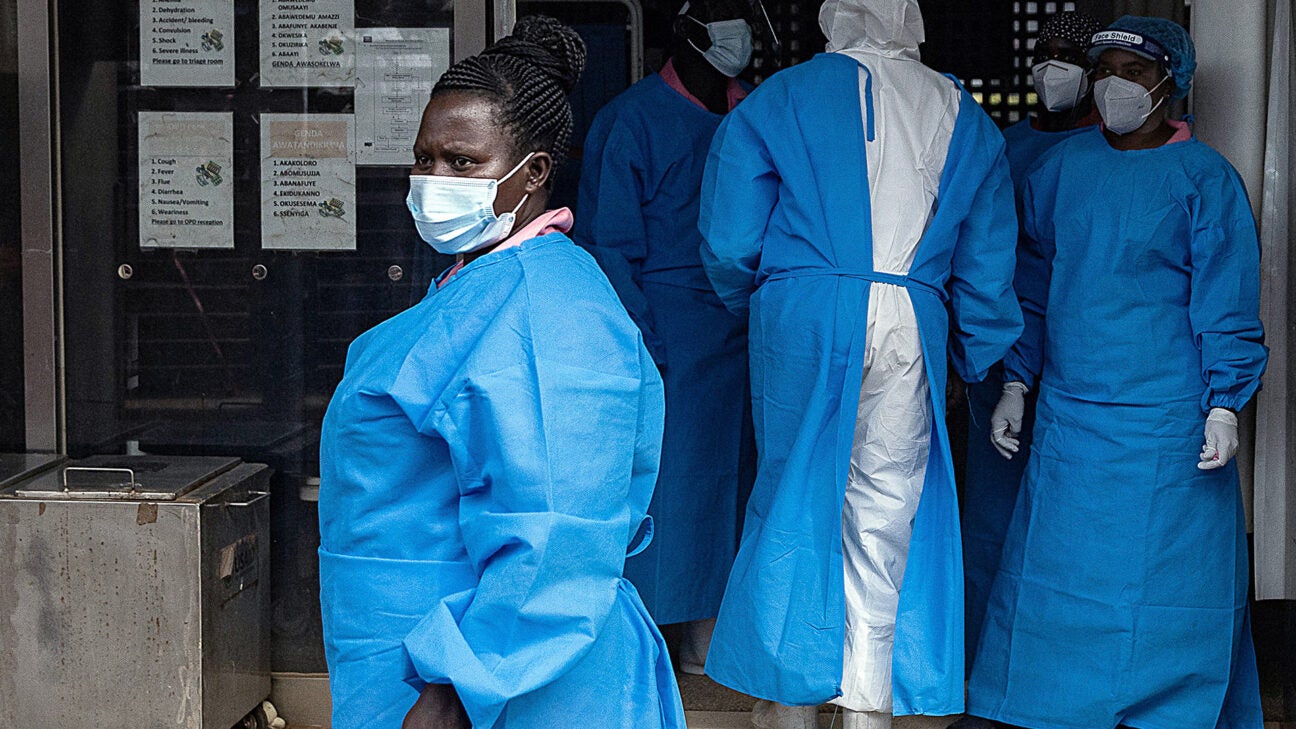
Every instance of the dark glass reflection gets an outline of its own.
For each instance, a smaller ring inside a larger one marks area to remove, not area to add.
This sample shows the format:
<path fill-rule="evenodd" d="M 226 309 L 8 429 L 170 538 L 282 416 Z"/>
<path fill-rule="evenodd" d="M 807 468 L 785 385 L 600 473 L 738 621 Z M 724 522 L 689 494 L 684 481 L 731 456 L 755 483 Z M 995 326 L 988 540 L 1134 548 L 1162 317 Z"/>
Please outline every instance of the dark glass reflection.
<path fill-rule="evenodd" d="M 19 183 L 19 153 L 16 15 L 16 0 L 2 0 L 0 4 L 0 158 L 10 161 L 0 171 L 0 235 L 0 452 L 18 452 L 24 449 L 22 335 L 22 306 Z"/>
<path fill-rule="evenodd" d="M 154 88 L 139 85 L 139 0 L 85 0 L 61 5 L 59 25 L 68 445 L 72 456 L 139 450 L 150 454 L 235 456 L 274 467 L 271 501 L 274 671 L 313 672 L 325 671 L 320 633 L 317 563 L 317 515 L 314 501 L 319 423 L 343 369 L 347 346 L 359 333 L 420 300 L 432 276 L 450 261 L 431 254 L 417 237 L 404 204 L 407 168 L 361 166 L 357 171 L 357 250 L 322 253 L 261 250 L 260 234 L 260 115 L 266 113 L 352 113 L 352 89 L 260 88 L 258 2 L 235 1 L 236 85 L 232 88 Z M 234 250 L 187 251 L 139 247 L 138 113 L 142 111 L 234 112 L 234 166 L 224 178 L 234 186 Z M 452 27 L 451 5 L 447 0 L 357 1 L 356 27 Z M 129 279 L 117 274 L 122 264 L 132 267 Z M 389 276 L 391 266 L 399 266 L 404 276 Z"/>

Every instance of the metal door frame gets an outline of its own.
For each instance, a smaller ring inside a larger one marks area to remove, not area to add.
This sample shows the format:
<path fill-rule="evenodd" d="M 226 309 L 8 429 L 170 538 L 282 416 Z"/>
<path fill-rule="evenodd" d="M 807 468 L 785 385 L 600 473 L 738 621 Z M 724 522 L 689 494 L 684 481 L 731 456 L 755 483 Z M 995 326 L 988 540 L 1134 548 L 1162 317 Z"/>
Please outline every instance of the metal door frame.
<path fill-rule="evenodd" d="M 44 0 L 17 0 L 17 22 L 21 204 L 21 233 L 26 449 L 31 452 L 66 453 L 63 368 L 61 235 L 59 225 L 59 152 L 57 132 L 57 3 Z"/>

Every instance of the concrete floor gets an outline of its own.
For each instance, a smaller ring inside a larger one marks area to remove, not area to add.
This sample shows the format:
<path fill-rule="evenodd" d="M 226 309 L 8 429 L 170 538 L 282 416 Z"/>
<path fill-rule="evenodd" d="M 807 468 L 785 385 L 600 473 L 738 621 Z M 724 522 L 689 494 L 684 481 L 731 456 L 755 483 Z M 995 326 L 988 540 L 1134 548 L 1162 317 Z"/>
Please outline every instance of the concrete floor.
<path fill-rule="evenodd" d="M 686 711 L 689 729 L 753 729 L 747 712 L 726 712 Z M 893 721 L 893 729 L 944 729 L 958 717 L 899 717 Z M 833 725 L 833 713 L 822 712 L 819 717 L 820 728 L 841 727 L 840 716 Z"/>
<path fill-rule="evenodd" d="M 754 729 L 749 719 L 754 698 L 719 685 L 708 677 L 676 673 L 690 729 Z M 275 683 L 274 702 L 283 716 L 290 721 L 289 729 L 328 729 L 328 698 L 327 677 L 322 675 L 280 674 Z M 944 729 L 959 717 L 900 717 L 893 722 L 893 729 Z M 825 706 L 820 709 L 820 729 L 841 728 L 840 716 L 834 725 L 833 707 Z"/>
<path fill-rule="evenodd" d="M 754 700 L 748 696 L 721 686 L 705 676 L 690 675 L 676 673 L 690 729 L 753 729 L 748 716 Z M 944 729 L 959 717 L 900 717 L 893 722 L 893 729 Z M 832 707 L 820 707 L 820 729 L 841 728 L 840 716 L 834 725 Z"/>
<path fill-rule="evenodd" d="M 748 712 L 724 712 L 686 711 L 688 729 L 753 729 Z M 952 721 L 954 717 L 900 717 L 893 722 L 893 729 L 944 729 Z M 832 722 L 833 714 L 823 712 L 820 716 L 820 729 L 829 729 L 841 726 L 839 718 L 835 726 Z M 286 729 L 323 729 L 318 725 L 292 724 Z"/>
<path fill-rule="evenodd" d="M 676 673 L 690 729 L 753 729 L 750 719 L 750 710 L 754 700 L 750 697 L 721 686 L 705 676 L 695 676 Z M 273 701 L 290 723 L 289 729 L 328 729 L 329 700 L 327 676 L 323 674 L 275 674 Z M 943 717 L 898 717 L 893 724 L 893 729 L 944 729 L 956 720 L 957 716 Z M 820 707 L 820 729 L 840 728 L 840 719 L 834 726 L 831 706 Z M 1296 723 L 1265 722 L 1265 729 L 1296 729 Z"/>

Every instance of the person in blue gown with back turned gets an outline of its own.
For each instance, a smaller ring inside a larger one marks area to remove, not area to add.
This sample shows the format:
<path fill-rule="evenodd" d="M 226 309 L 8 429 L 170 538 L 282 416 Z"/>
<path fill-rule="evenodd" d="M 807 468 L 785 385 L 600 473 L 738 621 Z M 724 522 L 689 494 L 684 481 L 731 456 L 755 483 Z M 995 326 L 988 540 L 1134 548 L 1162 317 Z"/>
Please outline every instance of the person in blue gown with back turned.
<path fill-rule="evenodd" d="M 707 280 L 699 254 L 698 199 L 707 150 L 720 121 L 748 92 L 735 77 L 748 65 L 752 49 L 749 0 L 690 0 L 675 18 L 673 52 L 663 69 L 626 90 L 600 111 L 586 136 L 575 239 L 605 259 L 614 255 L 632 273 L 621 298 L 639 323 L 665 381 L 667 415 L 660 474 L 650 510 L 656 529 L 652 545 L 626 563 L 626 576 L 635 584 L 658 625 L 682 623 L 678 666 L 683 672 L 700 674 L 741 529 L 741 516 L 754 472 L 754 443 L 750 425 L 746 321 L 727 311 Z"/>
<path fill-rule="evenodd" d="M 996 365 L 984 381 L 968 385 L 967 398 L 970 411 L 964 484 L 961 504 L 966 594 L 965 623 L 967 666 L 970 670 L 986 604 L 1024 468 L 1024 459 L 1009 460 L 1000 456 L 989 437 L 989 421 L 1004 384 L 1001 365 Z M 1069 11 L 1055 14 L 1043 24 L 1035 42 L 1032 78 L 1039 99 L 1033 114 L 1004 130 L 1005 150 L 1019 203 L 1027 169 L 1047 150 L 1098 122 L 1092 102 L 1090 75 L 1092 67 L 1087 55 L 1092 35 L 1102 29 L 1102 25 L 1086 14 Z M 1022 443 L 1029 446 L 1029 433 L 1034 414 L 1034 396 L 1027 396 Z M 1019 240 L 1018 258 L 1030 255 L 1030 249 Z M 1039 282 L 1018 278 L 1014 288 L 1035 285 Z"/>
<path fill-rule="evenodd" d="M 1043 286 L 1023 290 L 1027 329 L 1004 363 L 1006 385 L 991 420 L 992 439 L 1009 455 L 1019 456 L 1024 390 L 1039 391 L 1033 443 L 992 590 L 969 686 L 969 714 L 1032 729 L 1261 729 L 1263 724 L 1247 606 L 1249 561 L 1235 454 L 1238 448 L 1237 413 L 1258 390 L 1267 356 L 1259 314 L 1259 244 L 1250 205 L 1239 175 L 1222 156 L 1193 137 L 1186 123 L 1168 120 L 1167 105 L 1188 95 L 1195 65 L 1193 43 L 1185 30 L 1169 20 L 1126 16 L 1095 36 L 1090 54 L 1097 62 L 1094 95 L 1104 126 L 1069 138 L 1047 153 L 1027 176 L 1023 198 L 1024 226 L 1037 255 L 1023 259 Z"/>
<path fill-rule="evenodd" d="M 547 17 L 519 20 L 513 34 L 445 71 L 433 90 L 415 143 L 408 204 L 421 237 L 441 253 L 460 256 L 421 303 L 363 334 L 350 346 L 344 375 L 327 410 L 321 437 L 320 562 L 325 644 L 336 729 L 537 729 L 541 727 L 685 729 L 683 711 L 665 645 L 631 584 L 622 578 L 624 558 L 652 538 L 647 510 L 656 476 L 664 408 L 661 380 L 640 335 L 594 260 L 563 234 L 572 224 L 569 210 L 545 210 L 549 182 L 569 143 L 573 119 L 567 98 L 585 61 L 584 45 L 572 30 Z"/>
<path fill-rule="evenodd" d="M 843 708 L 845 729 L 884 729 L 895 714 L 955 715 L 963 709 L 962 559 L 953 469 L 943 408 L 948 360 L 968 382 L 980 380 L 1021 333 L 1021 314 L 1011 286 L 1018 228 L 1002 136 L 987 115 L 957 81 L 926 68 L 918 58 L 925 31 L 917 0 L 827 0 L 818 17 L 831 51 L 775 74 L 725 117 L 714 137 L 704 176 L 700 217 L 703 263 L 719 296 L 732 311 L 749 316 L 753 410 L 760 463 L 705 670 L 718 682 L 759 698 L 752 720 L 763 729 L 815 728 L 817 704 L 830 700 Z"/>

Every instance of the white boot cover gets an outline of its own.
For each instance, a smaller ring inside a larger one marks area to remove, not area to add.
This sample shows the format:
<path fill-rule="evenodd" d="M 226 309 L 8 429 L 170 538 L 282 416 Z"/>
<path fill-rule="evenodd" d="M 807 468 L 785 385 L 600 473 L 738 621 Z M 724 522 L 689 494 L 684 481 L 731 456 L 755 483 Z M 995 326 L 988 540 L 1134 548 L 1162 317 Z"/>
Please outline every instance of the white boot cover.
<path fill-rule="evenodd" d="M 844 710 L 843 729 L 891 729 L 892 721 L 892 714 L 884 712 L 856 712 L 848 709 Z"/>
<path fill-rule="evenodd" d="M 752 710 L 752 724 L 759 729 L 817 729 L 818 706 L 788 706 L 765 700 L 758 700 Z"/>

